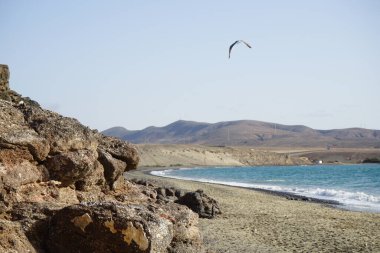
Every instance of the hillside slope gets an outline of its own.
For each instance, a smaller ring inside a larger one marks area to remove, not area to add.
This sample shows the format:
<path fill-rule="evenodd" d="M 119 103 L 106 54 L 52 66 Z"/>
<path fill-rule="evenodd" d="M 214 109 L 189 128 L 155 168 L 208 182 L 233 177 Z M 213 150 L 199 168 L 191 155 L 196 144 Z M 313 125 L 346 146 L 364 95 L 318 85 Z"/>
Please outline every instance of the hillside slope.
<path fill-rule="evenodd" d="M 180 167 L 187 166 L 191 167 L 198 166 L 243 166 L 266 165 L 303 165 L 313 163 L 310 159 L 300 156 L 293 156 L 286 153 L 271 152 L 271 151 L 256 150 L 248 147 L 214 147 L 198 145 L 170 144 L 140 144 L 136 145 L 141 161 L 140 159 L 139 167 Z"/>
<path fill-rule="evenodd" d="M 374 130 L 359 128 L 354 128 L 327 130 L 318 130 L 300 125 L 286 125 L 250 120 L 246 120 L 223 122 L 212 124 L 181 120 L 163 127 L 150 127 L 137 131 L 130 131 L 120 127 L 104 130 L 103 134 L 120 138 L 137 144 L 142 143 L 171 144 L 196 144 L 218 146 L 242 146 L 265 147 L 329 147 L 364 148 L 380 148 L 380 130 Z"/>

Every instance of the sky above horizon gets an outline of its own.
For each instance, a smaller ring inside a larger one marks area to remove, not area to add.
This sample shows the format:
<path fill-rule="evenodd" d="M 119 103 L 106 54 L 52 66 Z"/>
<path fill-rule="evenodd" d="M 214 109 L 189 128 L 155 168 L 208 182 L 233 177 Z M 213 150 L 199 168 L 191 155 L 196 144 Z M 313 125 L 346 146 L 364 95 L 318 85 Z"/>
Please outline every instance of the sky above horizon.
<path fill-rule="evenodd" d="M 210 123 L 246 119 L 293 125 L 304 125 L 317 129 L 329 129 L 359 127 L 380 130 L 380 1 L 358 0 L 283 1 L 279 0 L 261 1 L 240 0 L 234 1 L 170 1 L 166 0 L 128 1 L 95 1 L 0 0 L 0 64 L 8 64 L 11 72 L 10 87 L 17 92 L 38 101 L 44 108 L 55 111 L 65 116 L 77 118 L 83 124 L 101 131 L 114 126 L 122 126 L 133 131 L 150 126 L 163 126 L 180 119 Z M 252 50 L 240 44 L 233 48 L 231 59 L 227 59 L 229 45 L 240 38 L 253 45 Z"/>

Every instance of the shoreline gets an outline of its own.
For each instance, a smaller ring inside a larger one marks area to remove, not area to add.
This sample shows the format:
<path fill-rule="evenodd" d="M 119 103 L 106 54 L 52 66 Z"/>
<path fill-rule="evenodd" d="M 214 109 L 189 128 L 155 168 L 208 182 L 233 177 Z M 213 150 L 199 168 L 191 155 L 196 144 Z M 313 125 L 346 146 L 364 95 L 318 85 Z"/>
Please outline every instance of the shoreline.
<path fill-rule="evenodd" d="M 347 209 L 343 208 L 343 205 L 339 201 L 322 199 L 319 198 L 309 197 L 292 193 L 264 189 L 253 187 L 249 187 L 235 186 L 226 184 L 216 183 L 205 182 L 193 180 L 181 179 L 169 177 L 160 176 L 151 174 L 150 172 L 155 171 L 161 171 L 169 169 L 177 170 L 175 169 L 181 169 L 181 167 L 168 167 L 164 168 L 162 167 L 157 168 L 141 168 L 141 172 L 147 175 L 155 177 L 166 178 L 178 180 L 188 181 L 200 183 L 206 183 L 225 186 L 230 187 L 245 189 L 251 190 L 268 194 L 284 198 L 288 200 L 300 201 L 313 203 L 322 204 L 333 208 L 337 208 L 345 210 L 354 211 Z"/>
<path fill-rule="evenodd" d="M 126 172 L 125 176 L 127 180 L 132 178 L 150 180 L 160 185 L 178 188 L 188 191 L 195 191 L 200 188 L 209 196 L 218 201 L 222 213 L 213 219 L 199 219 L 198 225 L 202 233 L 206 252 L 210 253 L 245 252 L 328 252 L 380 252 L 380 214 L 347 210 L 331 205 L 309 201 L 291 201 L 282 196 L 268 192 L 247 188 L 161 177 L 149 174 L 149 172 L 158 168 L 147 168 Z M 158 170 L 168 169 L 162 167 Z"/>

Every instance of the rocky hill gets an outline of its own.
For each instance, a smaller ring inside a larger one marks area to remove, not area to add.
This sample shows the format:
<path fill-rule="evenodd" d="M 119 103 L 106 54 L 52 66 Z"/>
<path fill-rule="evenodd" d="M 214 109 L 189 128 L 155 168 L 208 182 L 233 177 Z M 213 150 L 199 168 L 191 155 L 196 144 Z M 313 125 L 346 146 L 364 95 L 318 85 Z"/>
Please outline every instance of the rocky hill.
<path fill-rule="evenodd" d="M 138 153 L 133 145 L 115 138 L 105 136 L 80 124 L 76 119 L 64 117 L 58 114 L 41 108 L 38 103 L 9 89 L 9 71 L 7 65 L 0 65 L 0 252 L 202 252 L 203 248 L 200 231 L 197 226 L 198 216 L 185 205 L 180 193 L 174 198 L 158 193 L 166 190 L 146 183 L 138 184 L 124 180 L 123 172 L 136 169 L 139 161 Z M 201 204 L 209 198 L 198 193 L 191 193 Z M 215 202 L 210 201 L 212 208 L 203 208 L 203 211 L 216 210 Z"/>
<path fill-rule="evenodd" d="M 380 148 L 380 130 L 372 130 L 360 128 L 355 128 L 328 130 L 318 130 L 299 125 L 285 125 L 249 120 L 243 120 L 239 121 L 221 122 L 215 124 L 194 122 L 190 121 L 178 121 L 163 127 L 151 127 L 138 131 L 130 131 L 121 127 L 111 128 L 101 132 L 108 136 L 114 136 L 135 143 L 178 144 L 196 144 L 216 146 L 240 146 L 263 147 L 316 147 L 355 148 Z"/>

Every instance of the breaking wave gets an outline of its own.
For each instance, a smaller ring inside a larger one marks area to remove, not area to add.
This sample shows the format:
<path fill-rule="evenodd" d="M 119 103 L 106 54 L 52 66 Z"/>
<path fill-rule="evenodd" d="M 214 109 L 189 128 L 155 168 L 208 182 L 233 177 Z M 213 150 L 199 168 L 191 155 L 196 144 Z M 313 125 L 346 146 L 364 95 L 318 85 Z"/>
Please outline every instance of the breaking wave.
<path fill-rule="evenodd" d="M 320 199 L 337 201 L 342 204 L 344 208 L 352 210 L 375 212 L 380 212 L 380 196 L 376 196 L 360 191 L 350 191 L 332 188 L 316 187 L 297 187 L 278 185 L 272 185 L 271 182 L 285 182 L 285 180 L 278 179 L 266 180 L 268 184 L 261 184 L 238 182 L 223 180 L 217 180 L 206 178 L 198 178 L 185 176 L 173 175 L 172 174 L 176 169 L 166 169 L 168 170 L 153 171 L 149 172 L 153 175 L 178 179 L 195 181 L 218 184 L 246 188 L 255 188 L 273 191 L 282 192 Z M 187 171 L 189 168 L 185 168 Z"/>

